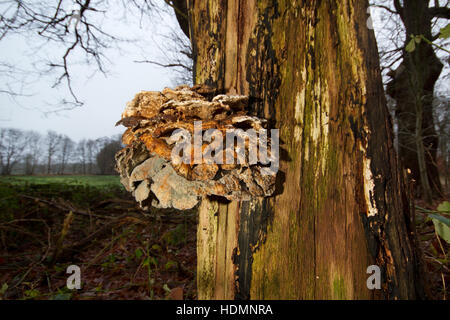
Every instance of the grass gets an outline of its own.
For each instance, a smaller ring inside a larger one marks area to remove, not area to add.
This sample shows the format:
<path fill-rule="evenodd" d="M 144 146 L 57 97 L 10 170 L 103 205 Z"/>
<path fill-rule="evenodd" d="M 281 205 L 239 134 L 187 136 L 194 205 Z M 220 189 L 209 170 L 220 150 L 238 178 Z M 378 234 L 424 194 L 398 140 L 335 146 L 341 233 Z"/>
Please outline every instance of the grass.
<path fill-rule="evenodd" d="M 99 188 L 106 187 L 121 187 L 120 180 L 119 176 L 83 175 L 65 175 L 61 176 L 12 176 L 0 177 L 0 182 L 16 185 L 23 185 L 30 184 L 37 185 L 58 184 L 74 186 L 77 185 L 87 186 Z"/>
<path fill-rule="evenodd" d="M 22 197 L 25 195 L 39 198 L 50 199 L 56 199 L 60 198 L 72 202 L 81 207 L 85 208 L 98 201 L 125 196 L 127 193 L 121 184 L 118 176 L 68 175 L 62 176 L 0 176 L 0 221 L 13 218 L 15 212 L 22 210 L 24 203 Z"/>
<path fill-rule="evenodd" d="M 196 299 L 195 279 L 196 261 L 196 216 L 194 211 L 184 213 L 160 211 L 157 216 L 150 212 L 142 211 L 132 197 L 120 184 L 118 176 L 10 176 L 0 178 L 0 299 L 169 299 L 172 288 L 182 289 L 183 298 Z M 74 263 L 82 269 L 82 290 L 70 291 L 66 286 L 66 268 Z"/>

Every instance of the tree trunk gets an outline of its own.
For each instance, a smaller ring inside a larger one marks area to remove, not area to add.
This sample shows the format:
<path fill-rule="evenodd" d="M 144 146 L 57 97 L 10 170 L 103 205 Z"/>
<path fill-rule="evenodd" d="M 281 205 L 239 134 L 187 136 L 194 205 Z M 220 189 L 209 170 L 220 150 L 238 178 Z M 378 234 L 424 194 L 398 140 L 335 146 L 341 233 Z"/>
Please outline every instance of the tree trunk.
<path fill-rule="evenodd" d="M 50 175 L 51 171 L 51 158 L 53 157 L 49 154 L 47 158 L 47 174 Z"/>
<path fill-rule="evenodd" d="M 394 151 L 391 124 L 382 88 L 377 49 L 373 32 L 366 27 L 367 2 L 358 0 L 327 1 L 255 0 L 222 0 L 200 1 L 188 0 L 189 22 L 195 62 L 195 82 L 214 86 L 228 94 L 243 94 L 251 96 L 250 112 L 270 120 L 271 128 L 279 128 L 282 145 L 277 197 L 251 201 L 224 203 L 204 198 L 199 211 L 197 250 L 198 258 L 198 298 L 203 299 L 370 299 L 374 298 L 411 299 L 424 297 L 423 281 L 414 232 L 413 211 Z M 382 289 L 373 291 L 367 288 L 367 266 L 377 264 L 382 270 Z"/>
<path fill-rule="evenodd" d="M 403 62 L 393 74 L 393 78 L 387 86 L 387 93 L 396 100 L 396 115 L 398 122 L 399 155 L 402 161 L 412 172 L 412 176 L 421 187 L 425 196 L 427 192 L 427 182 L 421 179 L 420 158 L 425 157 L 426 171 L 430 186 L 434 194 L 441 195 L 441 186 L 437 164 L 437 152 L 439 141 L 434 125 L 432 105 L 435 84 L 440 76 L 443 66 L 437 57 L 432 46 L 425 41 L 421 41 L 416 47 L 415 51 L 411 53 L 404 51 L 403 56 Z M 430 41 L 432 37 L 432 16 L 429 12 L 429 0 L 419 0 L 415 1 L 405 1 L 399 13 L 406 30 L 406 38 L 405 45 L 411 40 L 410 35 L 422 35 Z M 424 154 L 420 154 L 416 137 L 416 120 L 417 112 L 416 100 L 423 104 L 421 108 L 422 126 L 421 130 L 423 138 Z M 421 97 L 418 101 L 417 96 Z"/>
<path fill-rule="evenodd" d="M 420 93 L 415 95 L 415 99 L 414 99 L 416 119 L 415 124 L 415 140 L 416 144 L 417 156 L 416 154 L 419 169 L 420 179 L 422 187 L 423 193 L 423 197 L 427 203 L 432 204 L 432 190 L 430 185 L 427 171 L 426 154 L 424 146 L 423 131 L 423 101 L 422 97 Z M 413 79 L 412 83 L 417 83 L 419 76 L 415 73 L 411 78 Z"/>

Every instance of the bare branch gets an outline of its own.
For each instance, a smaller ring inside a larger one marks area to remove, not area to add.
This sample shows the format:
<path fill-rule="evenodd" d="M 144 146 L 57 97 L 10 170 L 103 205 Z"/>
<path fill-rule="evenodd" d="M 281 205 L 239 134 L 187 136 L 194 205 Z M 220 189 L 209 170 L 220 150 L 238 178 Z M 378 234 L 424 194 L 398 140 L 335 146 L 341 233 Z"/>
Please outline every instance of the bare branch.
<path fill-rule="evenodd" d="M 450 8 L 446 7 L 432 7 L 428 9 L 431 16 L 438 18 L 450 19 Z"/>

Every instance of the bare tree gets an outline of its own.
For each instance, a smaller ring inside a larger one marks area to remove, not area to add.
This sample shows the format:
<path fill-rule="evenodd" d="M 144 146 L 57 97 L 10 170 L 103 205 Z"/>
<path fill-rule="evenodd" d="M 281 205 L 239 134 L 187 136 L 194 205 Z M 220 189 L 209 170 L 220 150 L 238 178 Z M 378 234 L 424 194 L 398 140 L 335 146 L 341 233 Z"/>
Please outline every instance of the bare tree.
<path fill-rule="evenodd" d="M 25 96 L 29 96 L 25 91 L 24 87 L 31 81 L 27 79 L 30 77 L 30 72 L 6 62 L 0 60 L 0 78 L 2 85 L 0 88 L 0 94 L 5 94 L 14 99 L 18 97 Z"/>
<path fill-rule="evenodd" d="M 99 171 L 103 174 L 110 173 L 114 173 L 107 162 L 98 157 L 99 153 L 105 149 L 109 150 L 121 148 L 119 135 L 110 137 L 103 137 L 96 139 L 82 140 L 77 143 L 73 141 L 70 137 L 58 133 L 54 131 L 48 131 L 45 137 L 35 131 L 25 131 L 18 129 L 0 128 L 0 174 L 7 175 L 13 172 L 18 172 L 28 175 L 32 175 L 38 172 L 50 174 L 54 173 L 61 174 L 72 173 L 93 174 Z M 105 164 L 101 169 L 99 165 L 99 161 Z"/>
<path fill-rule="evenodd" d="M 150 18 L 154 12 L 158 12 L 187 5 L 184 0 L 166 0 L 162 1 L 150 0 L 134 0 L 130 1 L 120 0 L 45 0 L 6 0 L 0 2 L 0 41 L 8 37 L 20 34 L 26 34 L 36 46 L 45 45 L 55 46 L 61 53 L 56 57 L 48 57 L 44 68 L 39 71 L 46 74 L 56 72 L 53 86 L 57 86 L 64 82 L 72 99 L 62 101 L 66 106 L 62 109 L 69 109 L 83 104 L 73 88 L 73 73 L 72 66 L 79 61 L 75 60 L 78 53 L 84 55 L 84 63 L 95 65 L 95 70 L 106 74 L 108 62 L 107 50 L 112 47 L 118 47 L 124 43 L 137 43 L 140 39 L 133 39 L 127 36 L 120 36 L 111 31 L 107 31 L 101 23 L 112 18 L 114 13 L 120 10 L 123 14 L 120 22 L 126 24 L 126 19 L 122 19 L 128 14 L 133 15 L 133 22 L 139 20 L 142 24 L 143 18 Z M 192 73 L 191 58 L 189 42 L 184 35 L 177 34 L 171 38 L 176 44 L 175 48 L 181 50 L 173 55 L 168 52 L 167 61 L 161 61 L 162 65 L 171 64 L 182 77 Z M 188 35 L 187 24 L 187 18 L 180 10 L 176 10 L 178 21 L 184 20 L 184 32 Z M 22 91 L 9 87 L 7 82 L 4 88 L 0 88 L 0 91 L 12 95 L 18 94 Z M 17 74 L 16 70 L 12 69 L 10 74 Z"/>
<path fill-rule="evenodd" d="M 86 146 L 87 142 L 84 138 L 83 140 L 79 141 L 77 145 L 75 153 L 76 153 L 76 158 L 80 165 L 80 173 L 85 174 L 86 174 L 86 169 L 88 160 Z"/>
<path fill-rule="evenodd" d="M 53 131 L 48 131 L 46 138 L 46 145 L 47 167 L 47 174 L 51 174 L 52 172 L 52 164 L 55 154 L 56 154 L 61 143 L 61 135 Z"/>
<path fill-rule="evenodd" d="M 27 153 L 25 157 L 25 174 L 29 175 L 33 175 L 39 163 L 42 153 L 42 136 L 38 132 L 32 131 L 25 132 L 26 140 L 26 151 Z"/>
<path fill-rule="evenodd" d="M 74 143 L 68 136 L 65 136 L 61 137 L 61 144 L 59 150 L 59 158 L 58 156 L 59 164 L 59 169 L 58 174 L 64 174 L 64 173 L 66 166 L 72 155 L 74 147 Z"/>
<path fill-rule="evenodd" d="M 94 140 L 89 139 L 86 143 L 87 166 L 87 173 L 89 174 L 93 174 L 94 172 L 94 165 L 96 161 L 97 145 L 96 141 Z"/>
<path fill-rule="evenodd" d="M 32 163 L 32 155 L 29 153 L 27 153 L 24 157 L 24 173 L 27 175 L 31 175 L 33 174 Z"/>
<path fill-rule="evenodd" d="M 26 147 L 26 140 L 23 131 L 16 129 L 8 128 L 10 129 L 0 129 L 0 153 L 1 175 L 10 175 L 14 167 L 22 158 L 23 153 Z"/>
<path fill-rule="evenodd" d="M 118 174 L 115 170 L 115 153 L 122 149 L 122 145 L 120 141 L 111 141 L 103 146 L 103 147 L 99 152 L 96 157 L 97 165 L 99 169 L 99 173 L 103 175 L 108 174 Z"/>
<path fill-rule="evenodd" d="M 157 45 L 162 56 L 161 61 L 153 60 L 140 60 L 135 62 L 140 63 L 150 63 L 162 67 L 171 69 L 173 73 L 172 80 L 174 85 L 188 84 L 189 85 L 193 84 L 193 57 L 191 43 L 188 37 L 179 30 L 174 30 L 172 29 L 169 35 L 162 35 L 167 41 L 155 45 Z"/>
<path fill-rule="evenodd" d="M 4 158 L 3 160 L 4 154 L 3 150 L 6 146 L 5 145 L 5 139 L 6 131 L 4 130 L 0 130 L 0 171 L 2 171 L 4 164 Z"/>

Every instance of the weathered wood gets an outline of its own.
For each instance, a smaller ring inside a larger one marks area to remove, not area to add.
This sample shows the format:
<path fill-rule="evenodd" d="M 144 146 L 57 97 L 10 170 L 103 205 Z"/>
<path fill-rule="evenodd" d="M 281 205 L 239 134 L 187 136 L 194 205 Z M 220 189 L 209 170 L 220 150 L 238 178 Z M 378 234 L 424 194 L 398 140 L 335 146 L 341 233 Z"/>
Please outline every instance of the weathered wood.
<path fill-rule="evenodd" d="M 202 258 L 197 261 L 197 286 L 203 289 L 198 291 L 198 300 L 214 299 L 216 273 L 215 267 L 217 243 L 217 219 L 218 203 L 207 201 L 203 198 L 199 208 L 199 217 L 197 231 L 197 256 Z"/>
<path fill-rule="evenodd" d="M 224 0 L 188 1 L 191 40 L 195 57 L 195 82 L 217 87 L 226 93 L 248 95 L 251 102 L 249 112 L 271 121 L 272 127 L 280 129 L 283 152 L 280 167 L 279 194 L 272 198 L 222 205 L 204 198 L 200 210 L 198 253 L 198 290 L 200 299 L 222 298 L 257 299 L 367 299 L 378 298 L 403 299 L 424 297 L 410 206 L 393 147 L 391 123 L 384 98 L 374 33 L 366 27 L 367 2 L 358 0 L 328 1 Z M 382 291 L 370 291 L 366 285 L 366 268 L 374 263 L 381 267 L 383 275 Z M 228 226 L 229 218 L 236 222 L 236 229 Z M 234 283 L 234 290 L 230 290 L 229 283 Z M 232 251 L 234 255 L 223 254 Z"/>

